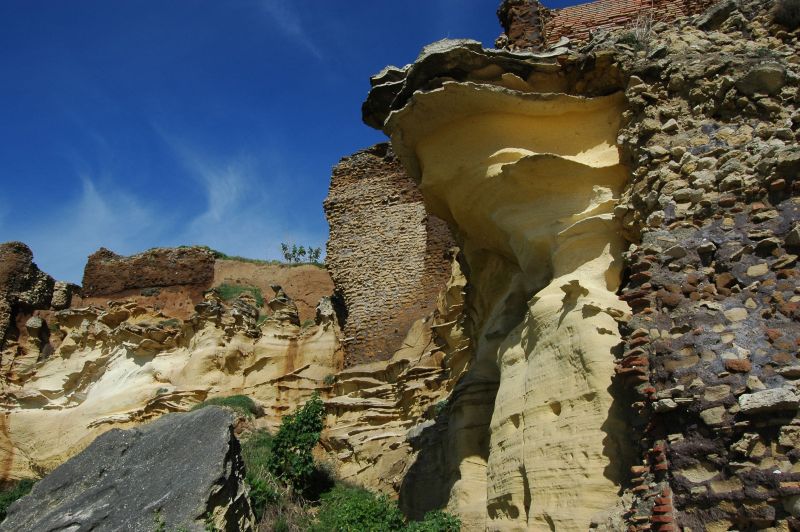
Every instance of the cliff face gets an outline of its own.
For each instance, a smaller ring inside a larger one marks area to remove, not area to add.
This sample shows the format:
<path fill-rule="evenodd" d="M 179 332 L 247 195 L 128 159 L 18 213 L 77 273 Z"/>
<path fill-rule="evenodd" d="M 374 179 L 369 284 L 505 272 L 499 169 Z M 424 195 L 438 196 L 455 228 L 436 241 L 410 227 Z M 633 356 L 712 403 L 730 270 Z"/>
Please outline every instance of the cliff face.
<path fill-rule="evenodd" d="M 449 222 L 464 255 L 472 362 L 451 397 L 447 432 L 427 440 L 427 454 L 443 457 L 438 476 L 424 478 L 470 529 L 675 529 L 673 524 L 707 530 L 796 526 L 796 424 L 797 268 L 797 36 L 774 24 L 766 6 L 758 2 L 722 2 L 708 13 L 672 27 L 660 23 L 632 47 L 626 33 L 610 34 L 574 53 L 564 48 L 537 54 L 484 50 L 471 41 L 442 42 L 427 47 L 412 66 L 379 74 L 364 108 L 365 122 L 384 129 L 409 174 L 419 182 L 428 210 Z M 426 500 L 413 497 L 413 487 L 404 494 L 420 513 Z"/>
<path fill-rule="evenodd" d="M 378 73 L 363 108 L 365 122 L 388 133 L 394 149 L 379 145 L 344 159 L 334 171 L 326 211 L 331 224 L 328 265 L 340 300 L 338 320 L 329 299 L 320 304 L 315 325 L 298 326 L 315 289 L 329 286 L 301 268 L 278 269 L 284 288 L 262 309 L 248 290 L 223 302 L 209 287 L 263 283 L 267 265 L 241 266 L 217 259 L 209 279 L 207 266 L 180 278 L 201 280 L 174 287 L 157 284 L 169 272 L 154 272 L 150 280 L 60 311 L 36 311 L 38 307 L 64 308 L 21 244 L 6 245 L 0 255 L 4 300 L 48 320 L 28 323 L 20 313 L 2 357 L 0 456 L 2 480 L 44 473 L 108 428 L 133 425 L 167 412 L 185 410 L 207 397 L 244 393 L 258 400 L 265 412 L 257 423 L 270 427 L 316 390 L 325 398 L 327 415 L 321 455 L 344 479 L 397 496 L 404 511 L 413 518 L 444 506 L 461 517 L 465 530 L 731 530 L 800 528 L 800 360 L 800 295 L 797 257 L 800 253 L 798 35 L 774 23 L 763 2 L 721 2 L 707 13 L 631 37 L 630 31 L 603 35 L 574 50 L 565 45 L 535 53 L 484 49 L 474 41 L 444 41 L 427 47 L 413 65 Z M 184 290 L 200 290 L 201 301 L 182 291 L 184 303 L 148 309 L 149 288 Z M 539 23 L 523 16 L 515 32 L 535 37 L 525 23 Z"/>
<path fill-rule="evenodd" d="M 346 366 L 389 359 L 401 344 L 413 322 L 434 310 L 438 293 L 450 275 L 449 249 L 454 245 L 448 229 L 443 221 L 426 213 L 418 188 L 386 144 L 381 144 L 345 158 L 333 169 L 329 194 L 324 205 L 330 228 L 330 237 L 327 248 L 326 264 L 342 300 L 342 319 L 345 338 Z"/>

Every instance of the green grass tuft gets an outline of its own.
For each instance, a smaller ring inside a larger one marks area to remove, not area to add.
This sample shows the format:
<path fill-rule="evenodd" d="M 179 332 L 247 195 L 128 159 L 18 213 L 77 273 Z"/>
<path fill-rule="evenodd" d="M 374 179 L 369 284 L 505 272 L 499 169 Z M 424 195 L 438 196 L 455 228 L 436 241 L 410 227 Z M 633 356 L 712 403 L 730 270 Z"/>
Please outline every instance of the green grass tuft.
<path fill-rule="evenodd" d="M 224 283 L 214 288 L 214 289 L 223 301 L 231 301 L 239 296 L 243 293 L 248 292 L 252 294 L 256 301 L 258 307 L 263 307 L 264 303 L 264 298 L 260 289 L 261 288 L 244 285 L 235 285 Z"/>
<path fill-rule="evenodd" d="M 259 411 L 253 400 L 249 397 L 242 395 L 235 395 L 233 396 L 212 398 L 195 405 L 192 409 L 193 411 L 210 405 L 224 406 L 232 409 L 240 413 L 247 418 L 253 418 Z"/>
<path fill-rule="evenodd" d="M 13 502 L 26 495 L 30 492 L 36 481 L 31 479 L 24 479 L 19 481 L 12 487 L 6 490 L 0 491 L 0 521 L 6 518 L 8 508 Z"/>

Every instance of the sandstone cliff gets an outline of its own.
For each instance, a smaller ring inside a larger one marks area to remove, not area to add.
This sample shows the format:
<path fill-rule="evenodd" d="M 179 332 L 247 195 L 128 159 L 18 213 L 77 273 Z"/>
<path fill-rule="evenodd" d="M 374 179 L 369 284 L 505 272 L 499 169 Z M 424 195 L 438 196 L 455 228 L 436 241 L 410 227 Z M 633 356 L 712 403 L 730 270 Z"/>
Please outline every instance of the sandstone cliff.
<path fill-rule="evenodd" d="M 800 528 L 800 397 L 798 253 L 800 249 L 798 34 L 774 23 L 767 4 L 724 1 L 696 17 L 600 35 L 574 46 L 563 40 L 554 47 L 525 24 L 539 24 L 520 1 L 504 3 L 516 17 L 517 51 L 484 49 L 475 41 L 444 41 L 427 47 L 412 65 L 379 72 L 363 109 L 365 122 L 386 132 L 393 142 L 346 157 L 334 171 L 326 211 L 332 226 L 327 265 L 335 286 L 281 269 L 274 297 L 261 308 L 249 289 L 223 302 L 213 286 L 264 284 L 265 271 L 217 260 L 180 286 L 159 286 L 166 272 L 154 271 L 150 280 L 44 316 L 47 323 L 16 324 L 19 335 L 3 353 L 1 461 L 3 480 L 43 474 L 111 427 L 129 427 L 168 412 L 185 410 L 207 397 L 244 393 L 257 399 L 265 412 L 256 424 L 274 427 L 282 415 L 318 389 L 325 399 L 327 416 L 321 455 L 344 479 L 392 494 L 410 517 L 443 507 L 460 515 L 465 530 L 787 530 Z M 32 297 L 53 282 L 32 267 L 30 253 L 14 243 L 5 271 L 5 299 L 22 308 L 55 307 L 54 297 Z M 322 300 L 314 325 L 297 326 L 310 311 L 312 290 L 304 282 L 336 289 L 336 301 Z M 110 258 L 106 277 L 112 280 L 120 259 Z"/>
<path fill-rule="evenodd" d="M 709 530 L 797 526 L 794 426 L 796 422 L 797 256 L 797 36 L 774 23 L 766 5 L 759 2 L 721 2 L 708 12 L 674 25 L 656 24 L 639 36 L 624 31 L 605 35 L 574 51 L 564 45 L 538 54 L 485 50 L 472 41 L 447 41 L 428 46 L 413 65 L 378 73 L 364 108 L 364 122 L 384 130 L 409 174 L 418 181 L 428 210 L 450 223 L 465 258 L 472 361 L 453 393 L 446 435 L 428 441 L 429 454 L 448 457 L 426 487 L 461 516 L 469 529 L 674 529 L 674 525 Z"/>

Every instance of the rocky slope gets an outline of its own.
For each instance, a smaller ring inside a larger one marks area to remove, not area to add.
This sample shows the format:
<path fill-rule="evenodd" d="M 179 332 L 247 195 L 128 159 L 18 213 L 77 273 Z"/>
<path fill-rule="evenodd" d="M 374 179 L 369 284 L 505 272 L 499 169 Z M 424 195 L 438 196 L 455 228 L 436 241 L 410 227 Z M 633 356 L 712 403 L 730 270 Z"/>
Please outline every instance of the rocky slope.
<path fill-rule="evenodd" d="M 31 493 L 11 506 L 7 517 L 0 525 L 2 531 L 57 530 L 182 530 L 201 531 L 210 529 L 232 531 L 253 530 L 254 519 L 250 508 L 238 440 L 234 435 L 235 415 L 220 407 L 207 407 L 191 413 L 168 415 L 142 427 L 124 431 L 111 431 L 96 439 L 88 448 L 59 467 L 34 487 Z"/>

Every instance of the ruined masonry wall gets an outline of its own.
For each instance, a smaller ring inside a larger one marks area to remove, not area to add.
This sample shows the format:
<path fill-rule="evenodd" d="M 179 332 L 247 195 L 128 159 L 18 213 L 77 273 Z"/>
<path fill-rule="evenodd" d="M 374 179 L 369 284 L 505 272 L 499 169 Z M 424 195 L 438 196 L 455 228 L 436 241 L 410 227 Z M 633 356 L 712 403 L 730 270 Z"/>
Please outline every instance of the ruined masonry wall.
<path fill-rule="evenodd" d="M 599 0 L 592 2 L 552 11 L 550 20 L 546 23 L 546 38 L 549 43 L 556 42 L 563 36 L 576 40 L 587 40 L 593 31 L 623 28 L 635 23 L 640 14 L 652 15 L 655 21 L 672 21 L 682 17 L 703 12 L 717 0 Z"/>
<path fill-rule="evenodd" d="M 387 144 L 380 144 L 345 158 L 334 168 L 328 197 L 323 204 L 331 230 L 328 243 L 326 264 L 347 310 L 343 326 L 347 366 L 390 358 L 392 352 L 399 348 L 411 324 L 434 309 L 438 293 L 450 274 L 447 252 L 454 244 L 447 225 L 437 218 L 427 215 L 417 186 L 407 175 Z"/>

